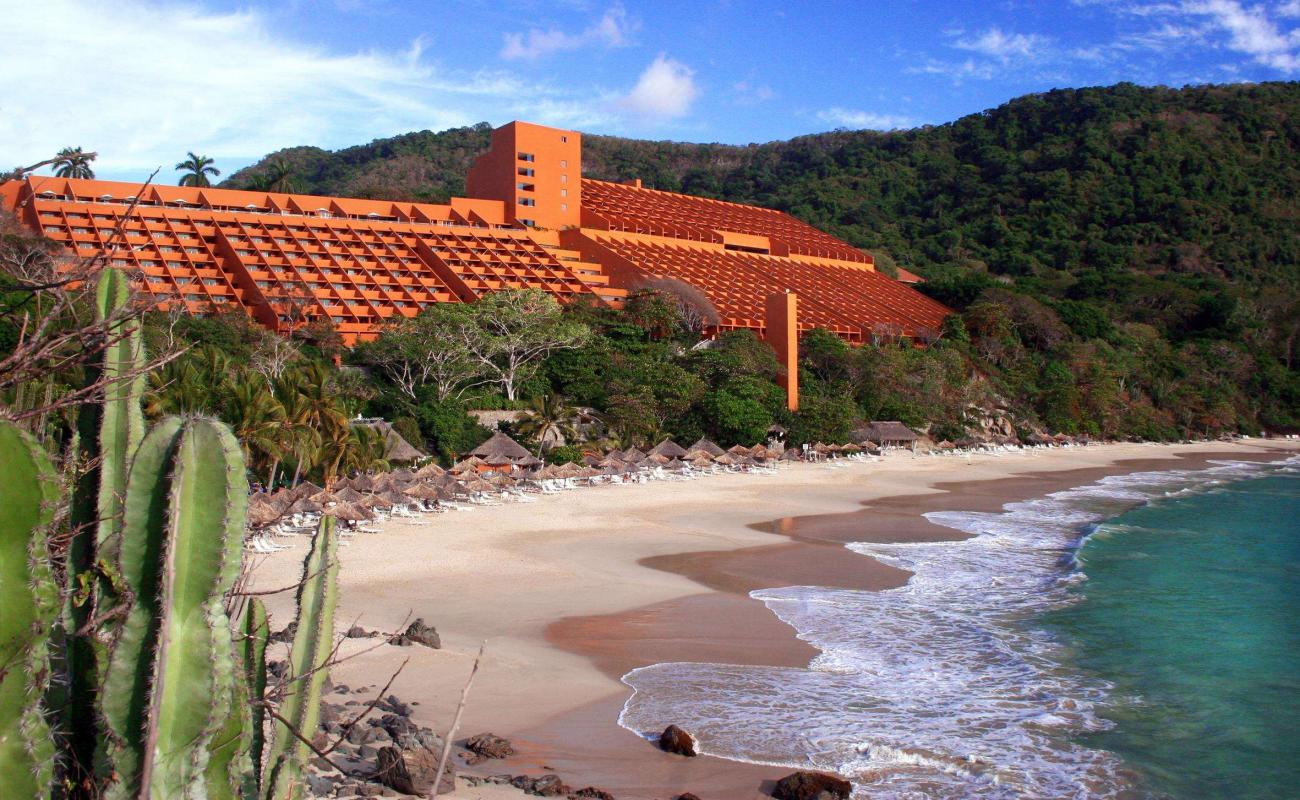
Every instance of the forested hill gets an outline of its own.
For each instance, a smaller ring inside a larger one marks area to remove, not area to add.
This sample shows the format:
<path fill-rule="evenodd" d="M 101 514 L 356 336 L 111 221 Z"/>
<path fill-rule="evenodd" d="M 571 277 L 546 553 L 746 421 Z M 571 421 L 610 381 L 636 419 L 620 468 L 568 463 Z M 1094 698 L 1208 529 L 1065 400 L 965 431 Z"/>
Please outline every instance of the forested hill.
<path fill-rule="evenodd" d="M 1300 82 L 1168 89 L 1124 85 L 1034 94 L 948 124 L 899 132 L 837 131 L 759 145 L 739 146 L 642 141 L 591 135 L 584 137 L 584 175 L 604 179 L 642 178 L 648 186 L 782 209 L 874 253 L 887 272 L 894 263 L 931 279 L 926 290 L 959 309 L 1000 294 L 1022 345 L 1039 352 L 1051 352 L 1061 339 L 1113 341 L 1115 324 L 1146 324 L 1172 353 L 1217 342 L 1240 352 L 1248 367 L 1221 353 L 1209 361 L 1230 361 L 1233 374 L 1269 373 L 1269 385 L 1251 390 L 1274 410 L 1263 418 L 1297 422 L 1296 350 L 1300 343 Z M 288 149 L 232 176 L 226 185 L 243 188 L 267 181 L 279 159 L 300 192 L 437 201 L 464 192 L 464 171 L 489 142 L 489 125 L 438 132 L 417 132 L 335 152 L 311 148 Z"/>

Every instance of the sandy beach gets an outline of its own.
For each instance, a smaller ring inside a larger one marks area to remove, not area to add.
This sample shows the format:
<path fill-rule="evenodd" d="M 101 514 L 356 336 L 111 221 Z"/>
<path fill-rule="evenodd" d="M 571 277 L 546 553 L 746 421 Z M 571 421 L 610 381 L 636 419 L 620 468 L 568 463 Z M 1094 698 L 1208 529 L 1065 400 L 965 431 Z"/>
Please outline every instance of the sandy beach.
<path fill-rule="evenodd" d="M 1110 445 L 958 457 L 931 457 L 896 452 L 879 461 L 838 468 L 812 464 L 784 465 L 777 475 L 727 474 L 690 481 L 584 488 L 513 504 L 385 522 L 380 533 L 356 535 L 343 549 L 338 634 L 353 625 L 392 632 L 418 616 L 440 631 L 444 648 L 378 646 L 375 639 L 345 639 L 332 680 L 354 687 L 381 685 L 406 662 L 391 691 L 415 705 L 415 722 L 445 731 L 480 643 L 486 650 L 458 738 L 487 730 L 513 740 L 520 755 L 460 771 L 480 775 L 557 772 L 571 787 L 598 786 L 621 798 L 670 798 L 688 790 L 706 799 L 763 797 L 763 789 L 790 769 L 666 755 L 616 722 L 630 690 L 618 679 L 630 669 L 662 661 L 698 661 L 802 667 L 817 653 L 747 593 L 753 589 L 803 584 L 878 590 L 905 584 L 909 574 L 844 549 L 843 542 L 952 538 L 960 533 L 928 523 L 920 514 L 936 510 L 996 511 L 1004 505 L 1125 471 L 1200 467 L 1212 459 L 1270 460 L 1300 449 L 1298 442 L 1251 440 L 1237 443 L 1178 445 Z M 264 557 L 254 570 L 253 589 L 284 587 L 295 582 L 306 544 L 292 539 L 294 548 Z M 454 796 L 478 799 L 519 795 L 503 786 L 460 787 Z M 292 595 L 267 596 L 274 629 L 288 621 Z"/>

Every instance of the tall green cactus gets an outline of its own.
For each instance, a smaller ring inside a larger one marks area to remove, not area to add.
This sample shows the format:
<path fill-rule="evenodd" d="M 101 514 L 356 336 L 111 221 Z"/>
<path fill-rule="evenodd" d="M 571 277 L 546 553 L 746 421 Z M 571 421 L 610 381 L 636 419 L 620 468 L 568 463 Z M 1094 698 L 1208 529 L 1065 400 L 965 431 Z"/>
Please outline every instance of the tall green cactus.
<path fill-rule="evenodd" d="M 265 760 L 263 795 L 266 800 L 296 800 L 303 795 L 304 782 L 302 777 L 310 757 L 309 748 L 295 734 L 311 737 L 319 722 L 321 696 L 329 659 L 333 650 L 333 620 L 337 602 L 338 540 L 333 516 L 324 516 L 321 521 L 303 568 L 303 579 L 299 586 L 297 627 L 290 651 L 289 667 L 290 677 L 278 712 L 280 718 L 274 728 L 274 737 Z"/>
<path fill-rule="evenodd" d="M 61 698 L 73 764 L 89 775 L 97 742 L 96 691 L 107 665 L 109 647 L 116 633 L 115 618 L 109 613 L 117 602 L 113 571 L 122 537 L 122 509 L 130 460 L 143 437 L 145 427 L 141 404 L 146 362 L 139 320 L 123 319 L 104 331 L 109 339 L 101 363 L 90 371 L 89 381 L 107 380 L 103 404 L 82 405 L 79 422 L 82 460 L 91 466 L 83 476 L 73 501 L 72 533 L 67 556 L 68 591 L 65 611 L 63 652 L 68 681 L 65 696 Z M 95 312 L 100 323 L 115 318 L 129 302 L 129 279 L 117 269 L 103 269 L 96 285 Z M 105 630 L 86 630 L 93 619 Z"/>
<path fill-rule="evenodd" d="M 40 797 L 48 794 L 53 776 L 54 748 L 41 703 L 51 674 L 47 636 L 59 610 L 58 591 L 50 573 L 47 540 L 58 498 L 58 483 L 48 457 L 32 437 L 9 422 L 0 422 L 0 465 L 4 465 L 4 476 L 0 483 L 0 776 L 7 797 Z"/>
<path fill-rule="evenodd" d="M 203 796 L 210 752 L 217 734 L 228 723 L 228 707 L 236 690 L 230 627 L 223 601 L 237 577 L 246 511 L 246 487 L 242 456 L 228 427 L 203 418 L 170 418 L 159 423 L 140 443 L 127 480 L 119 561 L 120 577 L 134 597 L 110 659 L 101 694 L 101 708 L 110 733 L 106 751 L 118 778 L 109 795 L 123 798 L 144 795 L 161 798 Z"/>

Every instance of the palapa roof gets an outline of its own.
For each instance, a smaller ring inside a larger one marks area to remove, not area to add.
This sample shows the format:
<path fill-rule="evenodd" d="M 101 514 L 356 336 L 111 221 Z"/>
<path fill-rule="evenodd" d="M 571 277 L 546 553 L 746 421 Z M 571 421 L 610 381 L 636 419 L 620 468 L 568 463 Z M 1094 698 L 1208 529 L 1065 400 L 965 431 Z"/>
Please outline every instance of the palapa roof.
<path fill-rule="evenodd" d="M 391 424 L 383 420 L 368 420 L 364 421 L 353 421 L 353 425 L 372 428 L 384 435 L 386 443 L 384 459 L 394 463 L 403 462 L 411 462 L 427 457 L 424 453 L 417 449 L 396 431 Z"/>
<path fill-rule="evenodd" d="M 530 455 L 528 451 L 504 433 L 498 432 L 469 453 L 470 456 L 477 456 L 490 463 L 493 457 L 508 459 L 506 463 L 512 463 L 520 459 L 526 458 Z"/>
<path fill-rule="evenodd" d="M 666 438 L 650 451 L 650 455 L 661 455 L 670 458 L 679 458 L 686 455 L 686 450 L 677 444 L 670 438 Z"/>
<path fill-rule="evenodd" d="M 891 441 L 914 441 L 919 438 L 917 434 L 898 421 L 872 421 L 868 427 L 859 432 L 865 433 L 860 440 L 872 441 L 877 443 Z"/>
<path fill-rule="evenodd" d="M 721 455 L 725 452 L 718 445 L 704 438 L 702 438 L 688 448 L 688 453 L 692 451 L 700 451 L 705 453 L 712 457 L 716 457 Z"/>

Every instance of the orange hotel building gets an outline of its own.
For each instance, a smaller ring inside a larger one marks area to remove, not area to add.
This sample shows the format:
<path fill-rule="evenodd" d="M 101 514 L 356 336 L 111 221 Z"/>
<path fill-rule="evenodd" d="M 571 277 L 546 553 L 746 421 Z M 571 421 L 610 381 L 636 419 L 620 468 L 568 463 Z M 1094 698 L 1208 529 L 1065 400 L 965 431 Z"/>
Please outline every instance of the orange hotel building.
<path fill-rule="evenodd" d="M 718 312 L 716 331 L 748 328 L 769 340 L 794 379 L 797 333 L 820 326 L 858 344 L 882 329 L 919 339 L 938 329 L 949 309 L 908 286 L 876 271 L 871 256 L 780 211 L 643 188 L 638 181 L 614 183 L 583 178 L 581 133 L 518 122 L 494 130 L 490 150 L 479 156 L 467 175 L 467 195 L 444 205 L 184 187 L 30 176 L 0 186 L 0 204 L 33 228 L 83 257 L 104 253 L 108 262 L 133 274 L 136 290 L 164 305 L 181 304 L 194 313 L 234 303 L 268 327 L 284 333 L 313 319 L 328 318 L 348 342 L 372 338 L 386 322 L 413 315 L 434 302 L 467 302 L 500 289 L 541 288 L 565 302 L 584 296 L 615 306 L 647 279 L 673 278 L 702 290 Z M 134 202 L 121 237 L 112 236 Z M 792 408 L 798 378 L 790 382 Z"/>

